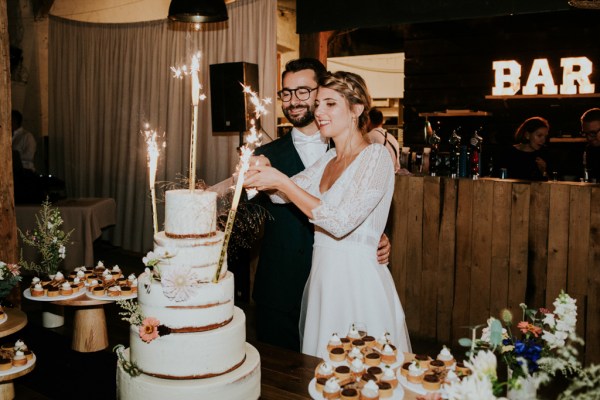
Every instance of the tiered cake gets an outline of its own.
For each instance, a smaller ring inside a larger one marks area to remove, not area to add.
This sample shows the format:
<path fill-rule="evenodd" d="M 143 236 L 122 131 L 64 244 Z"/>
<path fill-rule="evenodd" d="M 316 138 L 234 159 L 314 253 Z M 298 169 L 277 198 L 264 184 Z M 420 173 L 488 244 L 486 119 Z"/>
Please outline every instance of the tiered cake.
<path fill-rule="evenodd" d="M 117 373 L 118 397 L 123 400 L 184 399 L 257 399 L 260 394 L 260 360 L 257 350 L 245 342 L 245 316 L 242 310 L 234 306 L 234 279 L 224 263 L 218 283 L 213 282 L 224 237 L 224 233 L 216 230 L 216 193 L 206 191 L 172 190 L 166 192 L 165 231 L 155 235 L 154 254 L 162 257 L 158 265 L 160 281 L 147 272 L 139 277 L 138 301 L 141 314 L 145 321 L 142 327 L 131 325 L 130 337 L 129 361 L 143 373 L 137 376 L 130 375 L 120 362 Z"/>

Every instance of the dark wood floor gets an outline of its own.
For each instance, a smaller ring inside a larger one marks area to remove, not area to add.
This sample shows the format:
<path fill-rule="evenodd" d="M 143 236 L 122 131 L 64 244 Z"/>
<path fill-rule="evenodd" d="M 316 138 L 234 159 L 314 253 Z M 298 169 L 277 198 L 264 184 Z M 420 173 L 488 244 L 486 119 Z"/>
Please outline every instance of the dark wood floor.
<path fill-rule="evenodd" d="M 8 337 L 0 338 L 0 343 L 13 342 L 20 338 L 35 352 L 38 361 L 34 371 L 15 380 L 16 400 L 62 399 L 110 400 L 116 398 L 116 357 L 112 350 L 115 345 L 122 344 L 128 347 L 129 339 L 129 325 L 121 320 L 119 307 L 115 304 L 104 305 L 106 315 L 109 340 L 109 347 L 105 350 L 92 353 L 81 353 L 71 350 L 72 326 L 74 309 L 70 307 L 64 308 L 65 316 L 65 326 L 53 329 L 43 328 L 41 318 L 44 303 L 22 299 L 22 310 L 28 314 L 28 324 L 23 330 Z M 99 241 L 95 247 L 95 258 L 102 261 L 108 266 L 118 265 L 127 273 L 139 273 L 143 272 L 142 255 L 130 253 L 114 247 L 107 243 Z M 238 298 L 235 303 L 246 312 L 247 322 L 247 338 L 250 343 L 255 342 L 254 307 L 243 299 Z M 437 354 L 441 345 L 427 341 L 412 338 L 413 350 L 420 353 Z"/>

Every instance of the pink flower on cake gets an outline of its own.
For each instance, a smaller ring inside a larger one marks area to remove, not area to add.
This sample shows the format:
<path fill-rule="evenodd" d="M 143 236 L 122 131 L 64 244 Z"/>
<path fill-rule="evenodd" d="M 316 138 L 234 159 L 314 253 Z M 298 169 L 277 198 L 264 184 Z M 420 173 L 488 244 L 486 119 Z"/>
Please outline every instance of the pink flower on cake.
<path fill-rule="evenodd" d="M 139 329 L 140 338 L 144 341 L 148 343 L 155 339 L 159 336 L 158 327 L 160 322 L 157 318 L 148 317 L 143 320 L 142 324 Z"/>
<path fill-rule="evenodd" d="M 161 282 L 162 282 L 163 292 L 166 297 L 177 302 L 185 301 L 196 294 L 199 287 L 200 277 L 198 273 L 193 268 L 172 268 L 163 272 Z"/>

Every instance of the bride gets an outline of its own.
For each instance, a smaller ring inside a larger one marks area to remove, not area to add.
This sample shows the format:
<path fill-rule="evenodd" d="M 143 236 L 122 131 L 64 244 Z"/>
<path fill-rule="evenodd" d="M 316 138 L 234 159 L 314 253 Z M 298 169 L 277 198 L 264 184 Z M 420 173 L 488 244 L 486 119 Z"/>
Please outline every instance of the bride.
<path fill-rule="evenodd" d="M 320 83 L 315 104 L 315 116 L 323 136 L 333 139 L 335 146 L 309 168 L 291 178 L 271 167 L 262 155 L 256 165 L 250 168 L 245 186 L 268 191 L 274 202 L 292 202 L 309 217 L 315 228 L 315 236 L 311 272 L 304 291 L 300 327 L 303 354 L 325 357 L 327 343 L 333 332 L 345 337 L 351 323 L 364 323 L 370 335 L 378 337 L 388 332 L 391 343 L 400 351 L 411 352 L 404 314 L 388 266 L 378 264 L 376 257 L 377 246 L 386 223 L 394 189 L 394 168 L 388 150 L 380 144 L 370 144 L 363 139 L 362 132 L 366 125 L 371 101 L 364 80 L 356 74 L 341 71 L 327 74 Z"/>

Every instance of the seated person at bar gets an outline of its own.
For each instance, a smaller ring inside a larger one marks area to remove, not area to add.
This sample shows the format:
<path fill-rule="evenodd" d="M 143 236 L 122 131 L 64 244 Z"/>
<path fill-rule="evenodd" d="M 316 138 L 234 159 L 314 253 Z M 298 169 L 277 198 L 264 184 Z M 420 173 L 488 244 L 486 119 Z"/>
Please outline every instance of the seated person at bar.
<path fill-rule="evenodd" d="M 584 155 L 584 163 L 583 167 L 587 174 L 587 180 L 590 182 L 600 182 L 600 108 L 592 108 L 583 113 L 581 117 L 581 132 L 587 139 L 587 144 Z"/>
<path fill-rule="evenodd" d="M 500 161 L 500 168 L 506 168 L 507 172 L 507 178 L 538 181 L 547 180 L 548 162 L 549 158 L 547 150 L 544 147 L 549 131 L 549 124 L 547 120 L 541 117 L 535 117 L 527 118 L 517 129 L 514 136 L 517 143 L 509 148 Z"/>

